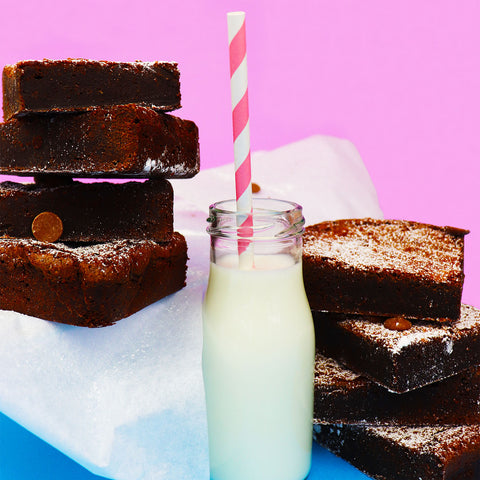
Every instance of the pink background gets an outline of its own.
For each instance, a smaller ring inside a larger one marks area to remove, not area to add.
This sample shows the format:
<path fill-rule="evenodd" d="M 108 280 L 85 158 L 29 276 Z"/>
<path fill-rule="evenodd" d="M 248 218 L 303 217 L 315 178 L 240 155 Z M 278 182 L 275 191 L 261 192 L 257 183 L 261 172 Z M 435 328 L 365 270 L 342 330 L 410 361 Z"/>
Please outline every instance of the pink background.
<path fill-rule="evenodd" d="M 42 1 L 26 0 L 22 2 L 3 2 L 0 23 L 0 67 L 24 59 L 79 57 L 116 60 L 175 60 L 181 69 L 183 106 L 178 115 L 195 121 L 200 128 L 202 168 L 232 162 L 232 142 L 225 12 L 244 9 L 247 13 L 247 32 L 252 150 L 269 149 L 318 133 L 348 138 L 356 145 L 377 188 L 380 203 L 386 217 L 416 220 L 442 225 L 446 224 L 471 229 L 466 245 L 464 301 L 480 306 L 477 290 L 480 285 L 480 217 L 477 212 L 479 194 L 480 64 L 479 2 L 475 0 L 361 0 L 278 0 L 274 1 L 178 0 L 122 0 Z"/>

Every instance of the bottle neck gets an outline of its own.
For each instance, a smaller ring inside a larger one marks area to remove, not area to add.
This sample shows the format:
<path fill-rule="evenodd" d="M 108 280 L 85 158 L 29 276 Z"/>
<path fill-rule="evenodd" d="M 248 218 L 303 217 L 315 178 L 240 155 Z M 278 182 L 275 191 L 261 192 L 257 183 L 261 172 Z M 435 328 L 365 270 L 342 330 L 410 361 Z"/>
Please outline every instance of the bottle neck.
<path fill-rule="evenodd" d="M 253 202 L 251 216 L 251 228 L 245 229 L 242 225 L 247 215 L 235 212 L 235 201 L 229 201 L 219 202 L 210 206 L 207 231 L 210 235 L 211 243 L 211 263 L 225 263 L 233 267 L 238 266 L 242 268 L 263 264 L 279 265 L 285 262 L 292 264 L 301 262 L 302 254 L 302 236 L 304 229 L 304 219 L 301 206 L 292 202 L 277 200 L 255 198 Z M 284 257 L 275 262 L 262 260 L 259 259 L 273 256 Z"/>

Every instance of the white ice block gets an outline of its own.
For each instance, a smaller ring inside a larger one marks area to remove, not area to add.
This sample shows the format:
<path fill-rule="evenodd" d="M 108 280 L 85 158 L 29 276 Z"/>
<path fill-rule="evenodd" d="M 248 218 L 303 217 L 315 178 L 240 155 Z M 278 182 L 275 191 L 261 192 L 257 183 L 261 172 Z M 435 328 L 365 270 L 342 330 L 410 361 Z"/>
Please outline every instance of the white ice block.
<path fill-rule="evenodd" d="M 175 228 L 186 235 L 189 248 L 189 268 L 186 288 L 109 327 L 92 329 L 57 324 L 12 312 L 0 311 L 0 410 L 95 473 L 118 480 L 150 480 L 209 479 L 205 410 L 201 369 L 201 303 L 208 276 L 209 243 L 205 229 L 209 203 L 234 197 L 233 165 L 202 171 L 194 179 L 173 181 L 175 193 Z M 253 180 L 263 188 L 259 195 L 295 201 L 303 205 L 307 225 L 326 219 L 353 217 L 382 217 L 373 185 L 358 152 L 350 142 L 330 137 L 315 136 L 270 152 L 258 152 L 253 155 Z"/>

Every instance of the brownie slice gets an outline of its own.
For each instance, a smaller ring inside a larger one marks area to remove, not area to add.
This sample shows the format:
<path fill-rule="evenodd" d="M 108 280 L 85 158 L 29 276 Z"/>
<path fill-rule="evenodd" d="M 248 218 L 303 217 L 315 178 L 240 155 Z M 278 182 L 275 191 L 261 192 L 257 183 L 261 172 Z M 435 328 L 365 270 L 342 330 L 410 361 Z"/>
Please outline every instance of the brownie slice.
<path fill-rule="evenodd" d="M 383 386 L 395 392 L 406 392 L 446 378 L 470 367 L 480 364 L 480 310 L 468 305 L 462 305 L 460 320 L 450 323 L 443 323 L 422 321 L 412 325 L 410 329 L 402 331 L 389 330 L 384 325 L 384 318 L 353 315 L 332 314 L 323 312 L 313 312 L 317 349 L 324 355 L 335 359 L 354 371 L 368 377 Z"/>
<path fill-rule="evenodd" d="M 170 240 L 173 234 L 173 190 L 168 180 L 152 179 L 142 182 L 110 183 L 111 182 L 84 183 L 65 180 L 56 184 L 53 179 L 50 185 L 45 179 L 41 179 L 40 183 L 24 184 L 9 182 L 0 183 L 0 236 L 23 238 L 33 238 L 32 223 L 37 215 L 43 212 L 51 212 L 58 216 L 63 224 L 63 232 L 59 239 L 63 242 L 104 242 L 123 239 L 148 239 L 162 242 Z"/>
<path fill-rule="evenodd" d="M 123 62 L 97 61 L 82 59 L 67 59 L 65 60 L 22 61 L 12 65 L 6 65 L 3 71 L 3 107 L 5 121 L 15 115 L 33 112 L 75 111 L 97 106 L 108 106 L 135 103 L 169 112 L 180 107 L 180 75 L 176 63 L 166 62 Z"/>
<path fill-rule="evenodd" d="M 0 309 L 15 311 L 48 320 L 79 326 L 98 327 L 109 325 L 182 288 L 185 284 L 186 275 L 187 247 L 184 237 L 175 232 L 171 241 L 162 244 L 146 240 L 125 240 L 82 246 L 69 245 L 60 243 L 45 243 L 34 240 L 16 239 L 0 239 Z"/>
<path fill-rule="evenodd" d="M 432 425 L 461 425 L 480 424 L 480 367 L 475 366 L 446 379 L 404 394 L 393 393 L 362 376 L 344 367 L 334 360 L 323 356 L 317 352 L 316 357 L 314 387 L 314 417 L 316 423 L 331 424 L 350 424 L 427 426 Z"/>
<path fill-rule="evenodd" d="M 464 237 L 469 231 L 450 227 L 442 227 L 400 220 L 381 220 L 365 218 L 324 222 L 307 227 L 305 232 L 303 264 L 305 288 L 312 310 L 393 316 L 398 315 L 414 318 L 429 318 L 441 320 L 453 320 L 459 317 L 464 277 L 463 267 L 464 259 Z"/>
<path fill-rule="evenodd" d="M 476 480 L 480 478 L 480 425 L 449 427 L 442 426 L 432 427 L 379 427 L 352 425 L 314 425 L 314 439 L 333 453 L 341 457 L 366 474 L 378 480 Z"/>
<path fill-rule="evenodd" d="M 198 129 L 193 122 L 137 105 L 104 108 L 94 108 L 88 112 L 57 115 L 26 116 L 12 119 L 0 125 L 0 173 L 20 175 L 56 174 L 80 177 L 140 177 L 189 178 L 199 172 L 199 156 Z"/>

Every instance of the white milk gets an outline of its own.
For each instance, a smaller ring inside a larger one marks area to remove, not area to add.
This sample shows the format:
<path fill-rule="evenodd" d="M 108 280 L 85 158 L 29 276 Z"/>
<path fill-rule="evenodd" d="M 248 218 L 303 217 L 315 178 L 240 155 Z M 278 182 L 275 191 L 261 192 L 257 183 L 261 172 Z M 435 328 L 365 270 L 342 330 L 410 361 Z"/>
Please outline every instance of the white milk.
<path fill-rule="evenodd" d="M 313 322 L 303 286 L 301 263 L 294 264 L 292 257 L 284 255 L 256 256 L 254 270 L 241 270 L 231 267 L 239 260 L 233 254 L 211 264 L 209 282 L 204 302 L 203 319 L 204 324 L 203 369 L 207 403 L 211 475 L 212 480 L 300 480 L 306 477 L 310 469 L 312 432 L 314 344 Z"/>

